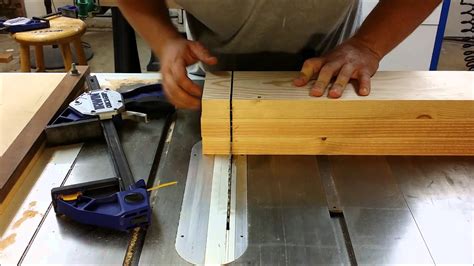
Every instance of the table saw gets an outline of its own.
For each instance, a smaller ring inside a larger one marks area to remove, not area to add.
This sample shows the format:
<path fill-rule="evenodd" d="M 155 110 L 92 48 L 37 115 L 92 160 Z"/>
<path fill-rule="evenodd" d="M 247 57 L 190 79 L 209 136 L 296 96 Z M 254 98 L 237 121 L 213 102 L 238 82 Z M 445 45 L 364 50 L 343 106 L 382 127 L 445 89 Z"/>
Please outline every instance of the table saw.
<path fill-rule="evenodd" d="M 201 264 L 272 265 L 329 264 L 474 264 L 474 157 L 346 156 L 234 156 L 230 186 L 227 179 L 229 162 L 228 156 L 202 156 L 199 112 L 179 110 L 171 120 L 153 119 L 148 123 L 126 122 L 119 132 L 133 175 L 155 185 L 177 181 L 177 185 L 151 191 L 152 218 L 151 225 L 141 233 L 121 232 L 80 224 L 55 214 L 51 205 L 50 192 L 52 187 L 80 183 L 94 179 L 112 177 L 113 167 L 108 158 L 105 140 L 95 140 L 73 145 L 40 148 L 35 158 L 35 163 L 27 169 L 25 181 L 16 191 L 1 219 L 0 248 L 0 264 L 159 264 L 168 265 Z M 120 90 L 157 81 L 157 74 L 96 74 L 101 85 Z M 193 75 L 194 81 L 202 85 L 203 79 Z M 336 206 L 341 212 L 331 211 Z"/>

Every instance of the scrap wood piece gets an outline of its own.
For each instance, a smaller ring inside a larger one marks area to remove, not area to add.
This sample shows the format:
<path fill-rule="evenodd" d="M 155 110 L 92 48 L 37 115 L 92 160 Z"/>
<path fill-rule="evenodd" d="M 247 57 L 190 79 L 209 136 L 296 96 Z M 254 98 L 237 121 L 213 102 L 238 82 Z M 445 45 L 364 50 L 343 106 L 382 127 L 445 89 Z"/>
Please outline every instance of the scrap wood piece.
<path fill-rule="evenodd" d="M 372 94 L 367 97 L 361 97 L 356 94 L 353 86 L 349 85 L 341 99 L 316 98 L 309 96 L 310 85 L 298 89 L 291 84 L 297 72 L 234 72 L 232 103 L 232 153 L 237 154 L 327 154 L 390 155 L 474 155 L 474 136 L 472 132 L 474 125 L 474 73 L 464 72 L 379 72 L 372 78 Z M 203 102 L 203 112 L 202 121 L 207 121 L 202 125 L 203 151 L 207 154 L 227 154 L 230 150 L 225 146 L 230 146 L 225 137 L 228 127 L 223 120 L 209 115 L 215 113 L 215 108 Z M 214 107 L 219 100 L 222 105 L 229 101 L 228 97 L 214 97 Z M 203 93 L 213 95 L 215 88 L 208 87 Z"/>
<path fill-rule="evenodd" d="M 0 63 L 8 63 L 13 60 L 13 54 L 10 52 L 0 52 Z"/>

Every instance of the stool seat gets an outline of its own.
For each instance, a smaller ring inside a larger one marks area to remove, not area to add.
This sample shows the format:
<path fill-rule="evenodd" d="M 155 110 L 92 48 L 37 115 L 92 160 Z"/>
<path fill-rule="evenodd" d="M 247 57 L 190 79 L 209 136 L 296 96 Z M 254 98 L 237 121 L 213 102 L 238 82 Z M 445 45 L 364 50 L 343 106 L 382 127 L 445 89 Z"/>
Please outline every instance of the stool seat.
<path fill-rule="evenodd" d="M 79 19 L 74 19 L 66 17 L 58 17 L 50 20 L 50 27 L 48 28 L 16 33 L 12 35 L 12 38 L 18 42 L 31 45 L 39 44 L 44 45 L 49 45 L 66 42 L 70 42 L 74 39 L 83 35 L 86 29 L 86 25 L 85 22 Z"/>
<path fill-rule="evenodd" d="M 87 62 L 81 42 L 81 37 L 85 32 L 87 27 L 85 22 L 79 19 L 58 16 L 49 20 L 50 26 L 51 27 L 47 28 L 12 34 L 13 39 L 20 44 L 21 70 L 24 72 L 30 72 L 30 67 L 29 58 L 30 54 L 29 47 L 30 45 L 35 47 L 35 51 L 38 71 L 44 71 L 44 63 L 43 46 L 57 44 L 60 46 L 66 72 L 70 69 L 72 61 L 72 54 L 70 48 L 71 42 L 75 47 L 79 65 L 85 65 Z"/>

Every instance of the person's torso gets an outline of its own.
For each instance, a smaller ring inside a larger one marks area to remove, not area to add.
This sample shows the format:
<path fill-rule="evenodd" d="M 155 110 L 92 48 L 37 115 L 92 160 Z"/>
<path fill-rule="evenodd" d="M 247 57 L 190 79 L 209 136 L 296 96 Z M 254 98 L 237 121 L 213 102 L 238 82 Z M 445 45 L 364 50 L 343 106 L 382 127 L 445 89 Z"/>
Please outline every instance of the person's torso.
<path fill-rule="evenodd" d="M 274 52 L 295 53 L 309 47 L 322 52 L 333 46 L 351 34 L 357 24 L 357 14 L 359 6 L 359 0 L 212 0 L 175 0 L 188 12 L 188 25 L 194 39 L 201 42 L 215 52 L 225 54 L 239 54 L 265 52 Z"/>

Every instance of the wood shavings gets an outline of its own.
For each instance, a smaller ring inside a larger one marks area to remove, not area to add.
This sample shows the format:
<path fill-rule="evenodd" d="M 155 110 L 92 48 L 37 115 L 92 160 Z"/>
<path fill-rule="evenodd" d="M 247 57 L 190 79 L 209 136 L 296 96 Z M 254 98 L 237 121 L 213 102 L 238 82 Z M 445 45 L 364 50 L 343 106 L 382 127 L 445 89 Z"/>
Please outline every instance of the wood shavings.
<path fill-rule="evenodd" d="M 13 228 L 14 229 L 15 229 L 21 226 L 22 223 L 31 218 L 35 217 L 38 213 L 37 211 L 32 210 L 28 210 L 24 212 L 22 217 L 14 223 Z"/>
<path fill-rule="evenodd" d="M 8 247 L 14 243 L 15 243 L 16 233 L 14 233 L 5 238 L 0 240 L 0 251 L 2 251 L 6 249 Z"/>

